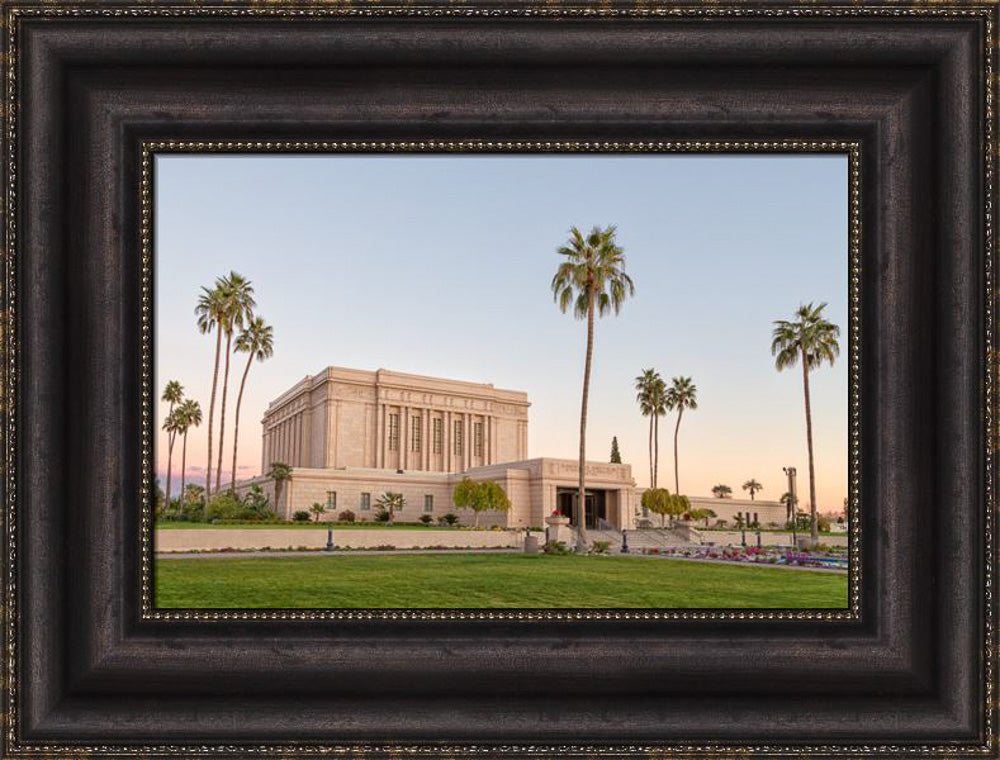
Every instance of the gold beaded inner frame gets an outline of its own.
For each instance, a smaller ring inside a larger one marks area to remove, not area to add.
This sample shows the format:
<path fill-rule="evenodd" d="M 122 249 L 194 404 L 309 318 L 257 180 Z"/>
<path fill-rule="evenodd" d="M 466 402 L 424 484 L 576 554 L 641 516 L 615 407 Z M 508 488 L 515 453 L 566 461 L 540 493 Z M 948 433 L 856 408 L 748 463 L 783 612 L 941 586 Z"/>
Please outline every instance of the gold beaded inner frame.
<path fill-rule="evenodd" d="M 496 620 L 656 620 L 808 620 L 831 621 L 857 620 L 860 616 L 861 544 L 859 489 L 859 458 L 861 414 L 859 379 L 861 244 L 861 144 L 855 140 L 791 140 L 685 141 L 500 141 L 480 140 L 372 141 L 192 141 L 170 140 L 149 141 L 142 144 L 141 201 L 142 291 L 142 478 L 138 504 L 142 505 L 142 618 L 153 620 L 316 620 L 341 619 Z M 155 155 L 174 154 L 507 154 L 842 154 L 848 157 L 848 388 L 848 534 L 849 538 L 848 603 L 844 609 L 831 610 L 621 609 L 347 609 L 161 610 L 154 607 L 152 490 L 153 476 L 153 408 L 152 337 L 153 333 L 152 280 L 154 262 L 153 175 Z"/>

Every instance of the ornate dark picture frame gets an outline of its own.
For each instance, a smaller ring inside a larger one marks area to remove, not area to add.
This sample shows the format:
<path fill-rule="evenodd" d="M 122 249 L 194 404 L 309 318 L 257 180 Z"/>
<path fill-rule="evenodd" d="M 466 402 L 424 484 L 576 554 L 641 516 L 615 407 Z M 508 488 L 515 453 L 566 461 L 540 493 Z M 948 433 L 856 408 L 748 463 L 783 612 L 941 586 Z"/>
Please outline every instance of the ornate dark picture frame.
<path fill-rule="evenodd" d="M 4 582 L 4 756 L 89 753 L 99 755 L 393 753 L 479 755 L 679 754 L 992 756 L 997 752 L 996 681 L 994 346 L 996 3 L 883 5 L 459 4 L 124 4 L 99 1 L 85 4 L 3 2 L 5 98 L 4 127 Z M 849 145 L 857 175 L 851 266 L 853 448 L 851 487 L 853 560 L 851 609 L 846 613 L 623 611 L 297 613 L 151 611 L 147 514 L 141 509 L 150 485 L 150 153 L 151 149 L 300 150 L 602 150 L 801 145 Z"/>

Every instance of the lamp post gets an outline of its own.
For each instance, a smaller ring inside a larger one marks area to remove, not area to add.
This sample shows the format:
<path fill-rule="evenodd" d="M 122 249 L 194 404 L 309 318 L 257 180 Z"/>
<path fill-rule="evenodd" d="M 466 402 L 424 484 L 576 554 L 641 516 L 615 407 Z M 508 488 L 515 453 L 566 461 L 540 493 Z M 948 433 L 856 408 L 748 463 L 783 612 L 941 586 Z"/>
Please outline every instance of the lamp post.
<path fill-rule="evenodd" d="M 332 551 L 334 547 L 333 540 L 333 533 L 332 526 L 328 526 L 328 534 L 327 543 L 324 551 Z"/>

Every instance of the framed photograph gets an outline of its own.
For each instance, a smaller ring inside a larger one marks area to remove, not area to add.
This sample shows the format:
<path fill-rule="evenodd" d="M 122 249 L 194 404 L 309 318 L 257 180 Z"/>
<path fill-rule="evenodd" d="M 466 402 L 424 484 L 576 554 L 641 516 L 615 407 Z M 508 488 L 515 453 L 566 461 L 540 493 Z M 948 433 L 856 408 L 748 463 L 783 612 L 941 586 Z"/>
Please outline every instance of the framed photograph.
<path fill-rule="evenodd" d="M 997 4 L 561 4 L 70 3 L 2 1 L 5 81 L 3 342 L 4 520 L 4 756 L 107 755 L 735 756 L 996 756 L 995 229 Z"/>

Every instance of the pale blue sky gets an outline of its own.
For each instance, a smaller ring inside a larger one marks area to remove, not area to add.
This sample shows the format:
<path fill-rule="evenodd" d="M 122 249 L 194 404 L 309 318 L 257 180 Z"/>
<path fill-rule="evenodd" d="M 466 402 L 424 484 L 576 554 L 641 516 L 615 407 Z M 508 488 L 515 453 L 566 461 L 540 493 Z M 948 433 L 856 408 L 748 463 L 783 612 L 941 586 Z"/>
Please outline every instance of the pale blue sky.
<path fill-rule="evenodd" d="M 647 421 L 637 411 L 633 381 L 642 368 L 654 367 L 666 378 L 689 374 L 699 389 L 699 410 L 685 414 L 680 433 L 681 491 L 705 496 L 716 482 L 738 488 L 751 475 L 764 484 L 763 498 L 776 498 L 784 491 L 782 465 L 807 466 L 800 371 L 776 373 L 769 349 L 773 320 L 790 317 L 801 302 L 828 301 L 827 316 L 842 327 L 842 359 L 811 375 L 820 511 L 841 509 L 847 481 L 847 158 L 842 156 L 688 155 L 574 156 L 235 156 L 170 156 L 156 159 L 157 384 L 177 378 L 207 412 L 214 341 L 197 333 L 193 311 L 200 287 L 233 268 L 254 282 L 260 314 L 275 328 L 275 357 L 251 370 L 241 418 L 240 477 L 257 473 L 260 466 L 260 420 L 267 402 L 298 380 L 331 364 L 459 378 L 529 393 L 529 456 L 575 457 L 586 325 L 558 311 L 549 287 L 569 227 L 615 224 L 637 292 L 619 315 L 597 324 L 588 435 L 588 459 L 606 460 L 614 434 L 640 486 L 648 482 Z M 673 488 L 672 414 L 660 422 L 660 484 Z M 206 427 L 189 437 L 189 479 L 203 478 Z M 243 359 L 234 364 L 231 411 Z M 165 446 L 160 435 L 159 471 L 165 472 Z"/>

